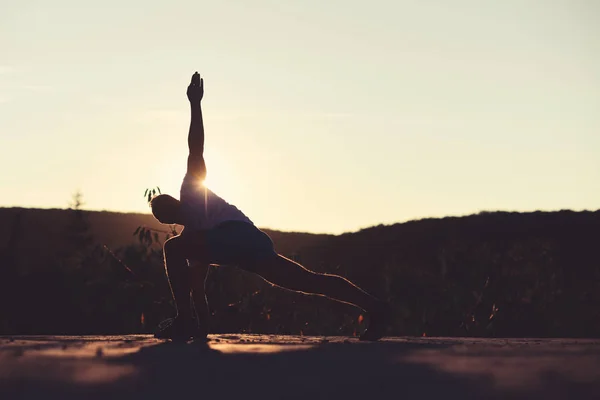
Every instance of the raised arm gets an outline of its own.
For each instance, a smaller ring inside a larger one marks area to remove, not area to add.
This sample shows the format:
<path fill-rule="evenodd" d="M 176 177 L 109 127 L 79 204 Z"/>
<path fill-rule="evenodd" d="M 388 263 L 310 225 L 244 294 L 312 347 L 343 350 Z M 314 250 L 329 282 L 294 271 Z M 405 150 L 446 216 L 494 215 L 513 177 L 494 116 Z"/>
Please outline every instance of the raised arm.
<path fill-rule="evenodd" d="M 187 95 L 190 102 L 191 112 L 191 120 L 188 137 L 189 154 L 188 158 L 187 173 L 192 174 L 200 180 L 204 180 L 206 176 L 206 167 L 203 155 L 204 149 L 204 131 L 201 107 L 201 101 L 203 97 L 203 81 L 197 71 L 192 77 L 191 82 L 187 90 Z"/>

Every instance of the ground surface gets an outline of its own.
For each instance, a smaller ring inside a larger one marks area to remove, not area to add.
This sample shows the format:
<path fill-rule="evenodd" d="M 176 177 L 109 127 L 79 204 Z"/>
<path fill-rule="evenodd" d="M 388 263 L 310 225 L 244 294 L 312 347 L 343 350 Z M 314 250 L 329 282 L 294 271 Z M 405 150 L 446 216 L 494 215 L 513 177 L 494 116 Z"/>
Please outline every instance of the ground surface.
<path fill-rule="evenodd" d="M 487 399 L 491 398 L 600 399 L 600 340 L 427 338 L 391 338 L 375 343 L 362 343 L 349 338 L 257 335 L 212 335 L 209 344 L 177 344 L 156 340 L 147 335 L 125 336 L 90 336 L 62 337 L 56 336 L 0 337 L 0 399 L 79 399 L 154 398 L 167 399 L 412 399 Z"/>

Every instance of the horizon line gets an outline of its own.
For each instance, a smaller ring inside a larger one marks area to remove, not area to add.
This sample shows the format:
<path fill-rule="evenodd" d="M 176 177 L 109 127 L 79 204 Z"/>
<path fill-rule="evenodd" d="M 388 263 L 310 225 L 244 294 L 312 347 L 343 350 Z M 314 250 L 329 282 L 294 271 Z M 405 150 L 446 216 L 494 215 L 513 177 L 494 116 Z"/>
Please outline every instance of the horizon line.
<path fill-rule="evenodd" d="M 366 226 L 362 226 L 355 230 L 339 232 L 340 233 L 328 232 L 305 231 L 297 230 L 286 230 L 277 228 L 262 226 L 260 229 L 282 232 L 283 233 L 301 233 L 319 235 L 324 235 L 339 236 L 345 234 L 354 233 L 373 228 L 383 226 L 392 226 L 398 224 L 402 224 L 426 220 L 436 219 L 440 220 L 448 218 L 462 218 L 490 213 L 507 213 L 528 214 L 541 212 L 546 213 L 571 212 L 579 213 L 580 212 L 589 212 L 591 213 L 600 212 L 600 208 L 596 209 L 574 209 L 565 208 L 561 209 L 551 209 L 523 210 L 481 210 L 466 214 L 458 214 L 439 216 L 424 216 L 411 218 L 406 220 L 387 223 L 383 222 Z M 72 210 L 75 208 L 69 207 L 62 208 L 56 207 L 33 207 L 14 205 L 5 206 L 0 204 L 0 209 L 14 209 L 16 208 L 34 210 L 52 210 L 65 211 Z M 145 215 L 152 216 L 150 212 L 146 213 L 138 211 L 128 211 L 104 209 L 100 210 L 94 209 L 88 209 L 82 208 L 81 211 L 94 212 L 98 213 L 133 214 Z"/>

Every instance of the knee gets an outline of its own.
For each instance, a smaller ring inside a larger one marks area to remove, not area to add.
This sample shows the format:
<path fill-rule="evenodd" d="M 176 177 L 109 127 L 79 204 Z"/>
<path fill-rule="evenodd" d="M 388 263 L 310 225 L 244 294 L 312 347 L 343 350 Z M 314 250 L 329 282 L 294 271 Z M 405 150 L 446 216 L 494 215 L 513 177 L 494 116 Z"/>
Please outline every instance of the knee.
<path fill-rule="evenodd" d="M 179 236 L 174 237 L 169 239 L 164 243 L 163 247 L 163 251 L 165 258 L 185 258 L 185 243 L 183 238 Z"/>
<path fill-rule="evenodd" d="M 164 256 L 171 258 L 184 258 L 194 262 L 194 263 L 209 264 L 209 259 L 206 245 L 204 237 L 198 234 L 198 235 L 184 237 L 180 235 L 167 240 L 164 244 L 163 247 Z"/>
<path fill-rule="evenodd" d="M 310 271 L 306 275 L 306 279 L 313 290 L 317 293 L 323 293 L 323 287 L 329 284 L 331 279 L 331 275 Z"/>
<path fill-rule="evenodd" d="M 320 293 L 324 275 L 322 274 L 307 270 L 299 270 L 294 274 L 285 274 L 282 279 L 283 281 L 283 286 L 289 289 L 299 291 L 315 293 Z"/>

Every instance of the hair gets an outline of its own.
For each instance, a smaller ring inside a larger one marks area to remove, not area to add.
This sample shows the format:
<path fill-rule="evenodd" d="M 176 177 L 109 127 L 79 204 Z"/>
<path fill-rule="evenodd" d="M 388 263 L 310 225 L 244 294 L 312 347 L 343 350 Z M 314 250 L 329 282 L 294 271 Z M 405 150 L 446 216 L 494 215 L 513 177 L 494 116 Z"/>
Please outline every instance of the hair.
<path fill-rule="evenodd" d="M 150 200 L 149 204 L 152 210 L 152 213 L 156 219 L 162 223 L 169 224 L 178 223 L 179 218 L 180 214 L 180 201 L 167 194 L 161 194 L 154 197 Z"/>

